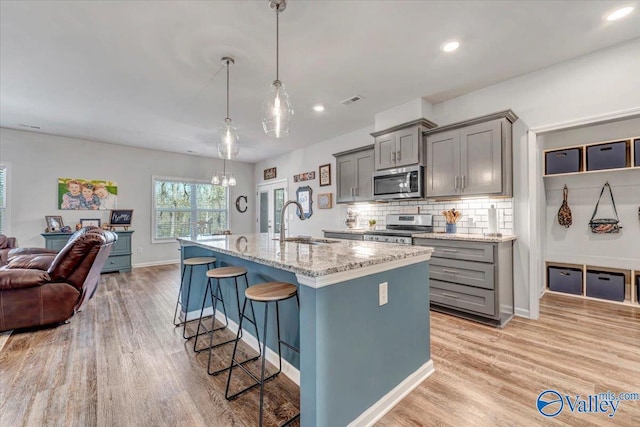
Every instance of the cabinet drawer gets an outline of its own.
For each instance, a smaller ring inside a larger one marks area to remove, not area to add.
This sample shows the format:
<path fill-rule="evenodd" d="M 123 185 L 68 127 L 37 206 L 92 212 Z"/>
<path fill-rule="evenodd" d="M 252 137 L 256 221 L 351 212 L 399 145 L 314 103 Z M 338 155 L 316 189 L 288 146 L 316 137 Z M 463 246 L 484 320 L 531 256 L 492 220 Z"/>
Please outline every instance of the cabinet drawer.
<path fill-rule="evenodd" d="M 122 234 L 118 233 L 118 238 L 113 247 L 112 255 L 127 254 L 131 254 L 131 234 Z"/>
<path fill-rule="evenodd" d="M 430 294 L 431 302 L 463 310 L 491 316 L 495 316 L 496 312 L 495 307 L 495 299 L 493 291 L 449 283 L 431 279 L 430 282 Z"/>
<path fill-rule="evenodd" d="M 363 234 L 346 233 L 342 233 L 324 232 L 324 237 L 327 238 L 345 239 L 348 240 L 363 240 Z"/>
<path fill-rule="evenodd" d="M 430 246 L 435 249 L 431 257 L 454 259 L 492 263 L 494 262 L 494 244 L 490 243 L 442 240 L 436 239 L 430 239 L 416 238 L 413 245 Z"/>
<path fill-rule="evenodd" d="M 103 266 L 102 272 L 123 271 L 131 271 L 131 255 L 111 255 L 107 260 L 104 267 Z"/>
<path fill-rule="evenodd" d="M 474 262 L 432 258 L 430 264 L 430 277 L 435 279 L 488 289 L 494 289 L 495 283 L 494 265 Z"/>

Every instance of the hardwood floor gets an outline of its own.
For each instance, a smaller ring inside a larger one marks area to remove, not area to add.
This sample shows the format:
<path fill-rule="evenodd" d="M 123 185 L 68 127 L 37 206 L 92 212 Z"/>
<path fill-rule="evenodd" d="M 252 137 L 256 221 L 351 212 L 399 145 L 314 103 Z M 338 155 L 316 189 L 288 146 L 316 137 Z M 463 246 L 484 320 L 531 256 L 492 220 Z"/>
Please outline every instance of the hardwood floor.
<path fill-rule="evenodd" d="M 178 265 L 137 269 L 130 273 L 103 275 L 98 291 L 85 310 L 74 317 L 69 324 L 47 329 L 11 334 L 0 351 L 0 426 L 248 426 L 257 425 L 259 393 L 255 390 L 230 403 L 223 398 L 227 375 L 213 377 L 206 374 L 207 354 L 193 354 L 191 341 L 186 343 L 171 322 L 179 280 Z M 502 331 L 432 311 L 432 357 L 437 371 L 411 393 L 379 422 L 378 426 L 468 426 L 597 425 L 636 426 L 640 417 L 640 401 L 622 401 L 613 419 L 601 414 L 573 414 L 566 407 L 557 418 L 544 418 L 536 411 L 536 398 L 542 390 L 553 389 L 565 394 L 582 396 L 607 391 L 640 393 L 640 309 L 547 294 L 541 301 L 541 319 L 537 321 L 516 318 Z M 266 425 L 278 425 L 295 411 L 299 404 L 297 386 L 281 375 L 266 386 Z M 230 348 L 214 356 L 215 367 L 224 366 Z M 236 386 L 247 383 L 239 374 Z"/>

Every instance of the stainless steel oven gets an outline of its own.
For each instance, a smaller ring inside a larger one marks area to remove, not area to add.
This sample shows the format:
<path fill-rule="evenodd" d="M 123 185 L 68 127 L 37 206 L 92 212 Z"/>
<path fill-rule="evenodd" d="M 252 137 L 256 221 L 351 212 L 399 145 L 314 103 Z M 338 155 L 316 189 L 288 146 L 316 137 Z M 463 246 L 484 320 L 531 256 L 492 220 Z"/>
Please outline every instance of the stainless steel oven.
<path fill-rule="evenodd" d="M 424 167 L 420 166 L 401 168 L 385 170 L 376 172 L 373 177 L 373 184 L 374 200 L 384 200 L 418 198 L 424 198 Z"/>

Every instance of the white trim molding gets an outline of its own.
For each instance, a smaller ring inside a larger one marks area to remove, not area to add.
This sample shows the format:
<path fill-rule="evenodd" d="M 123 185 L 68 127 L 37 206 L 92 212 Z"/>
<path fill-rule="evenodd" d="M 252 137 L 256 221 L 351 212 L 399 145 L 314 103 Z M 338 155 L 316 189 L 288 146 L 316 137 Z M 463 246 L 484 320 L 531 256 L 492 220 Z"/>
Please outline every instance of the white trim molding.
<path fill-rule="evenodd" d="M 175 259 L 177 260 L 170 260 L 158 261 L 143 263 L 137 263 L 132 265 L 132 269 L 158 266 L 167 265 L 180 264 L 181 260 L 179 259 Z"/>
<path fill-rule="evenodd" d="M 433 361 L 430 359 L 424 364 L 365 411 L 348 425 L 348 427 L 366 427 L 371 426 L 377 422 L 411 392 L 423 382 L 428 377 L 435 372 Z"/>
<path fill-rule="evenodd" d="M 296 273 L 296 277 L 299 284 L 311 287 L 316 289 L 340 283 L 357 278 L 379 273 L 430 260 L 432 251 L 425 254 L 413 256 L 360 268 L 355 268 L 350 270 L 317 277 L 311 277 Z"/>

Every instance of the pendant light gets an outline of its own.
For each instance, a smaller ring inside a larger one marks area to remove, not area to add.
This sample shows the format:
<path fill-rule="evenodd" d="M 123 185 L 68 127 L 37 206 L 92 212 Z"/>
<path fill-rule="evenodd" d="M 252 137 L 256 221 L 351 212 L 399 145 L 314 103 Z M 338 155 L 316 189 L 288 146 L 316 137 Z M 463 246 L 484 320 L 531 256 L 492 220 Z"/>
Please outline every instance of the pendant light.
<path fill-rule="evenodd" d="M 263 117 L 262 121 L 264 130 L 267 135 L 277 138 L 289 135 L 292 120 L 293 112 L 284 84 L 279 79 L 279 14 L 286 9 L 286 0 L 269 0 L 269 6 L 276 14 L 276 79 L 272 84 L 263 105 Z"/>
<path fill-rule="evenodd" d="M 215 171 L 210 184 L 217 185 L 221 185 L 225 187 L 229 186 L 231 187 L 236 186 L 237 183 L 235 178 L 231 172 L 227 175 L 226 172 L 226 159 L 223 160 L 223 172 Z"/>
<path fill-rule="evenodd" d="M 232 120 L 229 116 L 229 66 L 235 64 L 235 60 L 231 57 L 222 57 L 221 62 L 226 65 L 227 73 L 227 82 L 226 101 L 227 99 L 226 108 L 226 117 L 220 131 L 220 141 L 218 144 L 218 152 L 220 157 L 224 159 L 235 159 L 239 153 L 238 135 L 237 130 L 233 124 Z"/>

